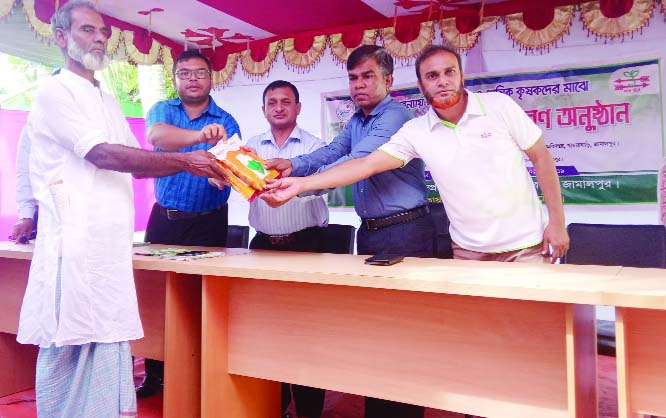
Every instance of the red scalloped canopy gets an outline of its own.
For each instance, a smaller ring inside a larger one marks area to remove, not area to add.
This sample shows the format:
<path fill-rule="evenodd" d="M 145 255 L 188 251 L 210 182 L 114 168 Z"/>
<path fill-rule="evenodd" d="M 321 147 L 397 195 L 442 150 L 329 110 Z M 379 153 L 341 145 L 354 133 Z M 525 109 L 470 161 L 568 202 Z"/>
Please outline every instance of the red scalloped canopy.
<path fill-rule="evenodd" d="M 395 25 L 398 33 L 408 38 L 419 22 L 449 17 L 462 17 L 475 22 L 479 16 L 499 16 L 529 10 L 533 14 L 536 8 L 543 10 L 545 16 L 553 13 L 548 11 L 557 6 L 582 3 L 583 0 L 362 0 L 283 0 L 277 1 L 255 0 L 143 0 L 134 2 L 114 0 L 93 0 L 112 25 L 138 32 L 143 29 L 164 44 L 180 49 L 187 43 L 189 48 L 215 48 L 225 53 L 242 51 L 255 41 L 268 41 L 292 37 L 305 37 L 342 32 L 361 32 L 366 29 L 376 29 Z M 55 8 L 56 0 L 36 0 L 36 14 L 42 21 L 48 21 Z M 622 3 L 630 0 L 610 0 Z"/>
<path fill-rule="evenodd" d="M 457 17 L 456 26 L 464 34 L 474 29 L 482 17 L 499 16 L 522 12 L 529 27 L 537 29 L 548 25 L 552 19 L 555 7 L 583 3 L 583 0 L 314 0 L 144 0 L 131 2 L 124 0 L 93 0 L 105 16 L 107 23 L 121 29 L 134 31 L 134 44 L 141 53 L 148 53 L 153 38 L 172 49 L 175 56 L 187 45 L 187 49 L 198 49 L 211 57 L 216 70 L 223 68 L 228 54 L 250 49 L 252 58 L 259 61 L 265 57 L 270 41 L 294 37 L 297 51 L 307 50 L 313 41 L 313 36 L 343 32 L 345 43 L 361 39 L 364 30 L 395 27 L 396 38 L 403 42 L 409 42 L 419 35 L 419 23 L 451 17 Z M 622 14 L 633 4 L 633 0 L 600 0 L 602 14 Z M 55 9 L 56 0 L 35 0 L 35 13 L 40 20 L 48 22 Z M 67 0 L 59 0 L 60 5 Z"/>

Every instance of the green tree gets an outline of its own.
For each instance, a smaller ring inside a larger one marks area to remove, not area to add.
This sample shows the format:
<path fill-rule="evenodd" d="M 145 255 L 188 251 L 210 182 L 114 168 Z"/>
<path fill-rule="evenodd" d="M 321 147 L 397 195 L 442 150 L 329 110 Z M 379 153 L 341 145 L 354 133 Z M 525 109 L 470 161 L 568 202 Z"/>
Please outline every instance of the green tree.
<path fill-rule="evenodd" d="M 136 102 L 140 102 L 137 67 L 124 61 L 114 61 L 104 70 L 97 73 L 97 76 L 109 91 L 112 94 L 120 101 Z"/>
<path fill-rule="evenodd" d="M 51 67 L 36 63 L 17 57 L 0 53 L 0 70 L 3 74 L 3 77 L 0 81 L 0 107 L 4 109 L 25 110 L 30 110 L 33 97 L 40 80 L 51 75 L 54 69 Z"/>
<path fill-rule="evenodd" d="M 173 81 L 172 74 L 168 71 L 162 65 L 162 70 L 164 74 L 164 82 L 166 97 L 168 99 L 172 99 L 178 97 L 178 92 L 174 89 L 172 79 Z"/>
<path fill-rule="evenodd" d="M 154 101 L 177 97 L 172 85 L 171 76 L 162 65 L 142 66 L 141 71 L 146 76 L 141 78 L 141 87 L 139 83 L 139 70 L 137 66 L 124 61 L 113 61 L 108 68 L 96 74 L 104 89 L 117 98 L 126 116 L 137 117 L 144 117 L 142 103 L 146 102 L 150 106 Z M 0 81 L 0 109 L 29 110 L 39 82 L 53 73 L 54 68 L 13 56 L 0 53 L 0 73 L 4 74 Z"/>
<path fill-rule="evenodd" d="M 113 61 L 107 68 L 96 75 L 105 89 L 117 98 L 125 115 L 133 117 L 143 117 L 141 96 L 139 86 L 139 82 L 137 66 L 124 61 Z"/>

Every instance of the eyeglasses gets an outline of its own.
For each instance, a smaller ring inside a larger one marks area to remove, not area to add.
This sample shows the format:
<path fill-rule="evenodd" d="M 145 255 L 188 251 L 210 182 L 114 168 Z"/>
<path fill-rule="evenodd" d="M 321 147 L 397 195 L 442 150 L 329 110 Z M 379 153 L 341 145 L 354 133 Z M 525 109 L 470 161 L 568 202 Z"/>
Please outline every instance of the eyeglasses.
<path fill-rule="evenodd" d="M 210 71 L 206 69 L 198 69 L 194 70 L 182 69 L 175 72 L 175 75 L 181 80 L 189 80 L 194 73 L 196 79 L 202 79 L 206 78 L 210 75 Z"/>

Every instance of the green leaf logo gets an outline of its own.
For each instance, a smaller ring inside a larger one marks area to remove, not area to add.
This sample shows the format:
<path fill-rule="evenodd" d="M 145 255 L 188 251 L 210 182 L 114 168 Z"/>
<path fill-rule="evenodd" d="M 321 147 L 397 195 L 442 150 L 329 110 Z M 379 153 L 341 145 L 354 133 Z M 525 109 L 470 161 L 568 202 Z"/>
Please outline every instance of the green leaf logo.
<path fill-rule="evenodd" d="M 632 79 L 634 79 L 638 76 L 639 72 L 638 70 L 635 70 L 631 71 L 626 71 L 624 72 L 624 76 L 628 77 Z"/>
<path fill-rule="evenodd" d="M 263 166 L 258 161 L 254 160 L 250 160 L 249 162 L 248 160 L 247 167 L 251 170 L 256 171 L 262 173 L 260 174 L 265 174 L 265 172 Z"/>

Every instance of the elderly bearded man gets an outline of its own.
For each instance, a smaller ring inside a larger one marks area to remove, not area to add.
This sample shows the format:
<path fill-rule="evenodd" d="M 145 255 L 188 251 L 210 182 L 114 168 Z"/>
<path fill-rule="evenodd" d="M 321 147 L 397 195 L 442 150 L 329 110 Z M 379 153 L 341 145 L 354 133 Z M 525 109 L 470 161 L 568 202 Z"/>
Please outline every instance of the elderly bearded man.
<path fill-rule="evenodd" d="M 70 1 L 51 17 L 54 39 L 66 57 L 62 72 L 44 81 L 37 93 L 29 119 L 31 129 L 30 178 L 34 196 L 40 207 L 39 229 L 27 287 L 22 306 L 17 340 L 21 343 L 39 345 L 36 380 L 37 413 L 40 418 L 111 418 L 137 416 L 129 341 L 143 337 L 132 273 L 133 197 L 130 172 L 136 177 L 161 176 L 186 171 L 196 175 L 223 179 L 223 174 L 205 151 L 186 153 L 158 153 L 140 150 L 116 99 L 100 90 L 93 71 L 103 69 L 108 63 L 106 51 L 110 31 L 92 3 L 85 1 Z"/>

